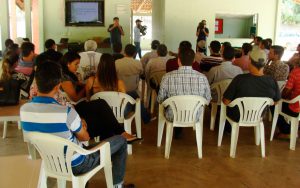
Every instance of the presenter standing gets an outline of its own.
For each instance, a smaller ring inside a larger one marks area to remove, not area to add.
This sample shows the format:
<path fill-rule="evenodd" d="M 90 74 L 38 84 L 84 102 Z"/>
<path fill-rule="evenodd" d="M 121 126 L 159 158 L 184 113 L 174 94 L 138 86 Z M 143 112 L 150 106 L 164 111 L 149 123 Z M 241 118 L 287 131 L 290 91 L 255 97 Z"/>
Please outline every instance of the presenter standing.
<path fill-rule="evenodd" d="M 124 32 L 122 27 L 119 23 L 119 19 L 118 17 L 114 17 L 113 20 L 113 24 L 109 25 L 108 32 L 110 32 L 110 38 L 111 48 L 113 49 L 114 44 L 120 43 L 121 44 L 122 44 L 121 40 L 121 36 L 124 36 Z M 115 53 L 114 51 L 113 53 Z"/>
<path fill-rule="evenodd" d="M 141 43 L 140 45 L 141 39 L 141 23 L 142 21 L 138 19 L 136 21 L 136 26 L 134 28 L 134 43 L 136 47 L 137 53 L 140 59 L 141 59 L 142 55 L 141 57 Z"/>

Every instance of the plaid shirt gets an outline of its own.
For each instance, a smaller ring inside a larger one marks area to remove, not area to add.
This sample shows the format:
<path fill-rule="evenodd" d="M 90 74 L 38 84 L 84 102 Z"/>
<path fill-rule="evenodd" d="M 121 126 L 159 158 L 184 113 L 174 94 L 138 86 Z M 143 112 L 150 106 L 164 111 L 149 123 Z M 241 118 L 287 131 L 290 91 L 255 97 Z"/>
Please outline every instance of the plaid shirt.
<path fill-rule="evenodd" d="M 158 102 L 161 103 L 168 98 L 173 96 L 184 95 L 195 95 L 204 97 L 206 100 L 210 101 L 211 99 L 210 87 L 207 78 L 202 74 L 192 69 L 192 67 L 188 66 L 182 66 L 177 70 L 167 73 L 162 79 L 157 99 Z M 166 112 L 166 118 L 170 121 L 174 120 L 173 119 L 173 114 L 171 109 L 167 108 L 165 114 Z"/>
<path fill-rule="evenodd" d="M 289 73 L 289 66 L 286 64 L 280 61 L 278 62 L 270 62 L 272 63 L 264 67 L 264 73 L 265 75 L 269 75 L 275 79 L 277 81 L 286 81 Z"/>

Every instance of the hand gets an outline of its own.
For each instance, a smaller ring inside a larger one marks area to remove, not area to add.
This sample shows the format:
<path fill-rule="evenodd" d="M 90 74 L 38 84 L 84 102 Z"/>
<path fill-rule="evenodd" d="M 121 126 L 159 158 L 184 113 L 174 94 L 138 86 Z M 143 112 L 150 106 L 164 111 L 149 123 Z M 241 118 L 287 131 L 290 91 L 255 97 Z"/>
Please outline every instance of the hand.
<path fill-rule="evenodd" d="M 82 123 L 82 128 L 85 130 L 87 130 L 87 124 L 85 120 L 83 119 L 81 119 Z"/>

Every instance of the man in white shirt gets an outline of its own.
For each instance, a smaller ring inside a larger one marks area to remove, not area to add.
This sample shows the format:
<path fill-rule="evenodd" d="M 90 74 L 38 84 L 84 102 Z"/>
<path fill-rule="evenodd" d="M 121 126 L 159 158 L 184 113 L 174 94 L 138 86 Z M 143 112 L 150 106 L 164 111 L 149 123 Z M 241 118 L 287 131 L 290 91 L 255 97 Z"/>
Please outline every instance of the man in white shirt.
<path fill-rule="evenodd" d="M 95 75 L 102 54 L 97 52 L 96 53 L 97 47 L 97 43 L 93 40 L 88 40 L 85 42 L 84 49 L 85 47 L 85 52 L 81 52 L 79 55 L 81 56 L 80 62 L 80 66 L 78 70 L 79 74 L 80 72 L 81 78 L 82 80 L 86 80 L 89 77 L 93 75 Z"/>
<path fill-rule="evenodd" d="M 213 67 L 208 73 L 207 76 L 208 80 L 210 84 L 227 79 L 232 79 L 236 76 L 240 74 L 243 74 L 243 72 L 241 68 L 232 64 L 232 63 L 234 60 L 234 51 L 233 47 L 229 46 L 226 46 L 223 51 L 223 53 L 222 55 L 224 60 L 221 64 L 221 65 Z"/>
<path fill-rule="evenodd" d="M 142 56 L 141 53 L 141 48 L 140 44 L 141 40 L 141 31 L 140 33 L 141 23 L 142 21 L 138 19 L 136 21 L 136 26 L 134 28 L 134 43 L 136 47 L 137 53 L 139 57 L 140 60 Z"/>

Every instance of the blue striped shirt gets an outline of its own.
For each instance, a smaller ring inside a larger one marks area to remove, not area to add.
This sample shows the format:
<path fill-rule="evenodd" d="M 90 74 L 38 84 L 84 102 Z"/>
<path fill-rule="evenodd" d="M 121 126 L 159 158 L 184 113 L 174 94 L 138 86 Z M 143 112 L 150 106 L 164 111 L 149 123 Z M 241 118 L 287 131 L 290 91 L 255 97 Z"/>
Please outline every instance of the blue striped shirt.
<path fill-rule="evenodd" d="M 79 132 L 82 127 L 80 118 L 76 111 L 72 108 L 67 106 L 63 106 L 59 104 L 56 100 L 50 97 L 35 97 L 32 101 L 23 105 L 20 110 L 21 124 L 25 132 L 33 131 L 38 132 L 49 133 L 69 140 L 78 145 L 82 146 L 79 140 L 75 137 L 75 133 Z M 72 166 L 76 166 L 82 163 L 85 157 L 83 155 L 75 154 L 72 158 Z"/>

